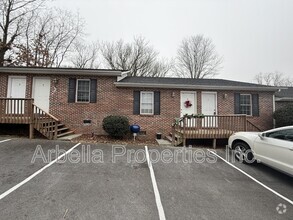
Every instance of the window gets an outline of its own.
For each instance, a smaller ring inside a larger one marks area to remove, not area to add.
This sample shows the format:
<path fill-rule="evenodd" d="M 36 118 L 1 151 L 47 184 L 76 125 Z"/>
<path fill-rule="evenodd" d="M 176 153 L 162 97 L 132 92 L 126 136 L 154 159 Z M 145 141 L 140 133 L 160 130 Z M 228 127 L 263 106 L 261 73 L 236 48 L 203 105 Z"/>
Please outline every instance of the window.
<path fill-rule="evenodd" d="M 77 81 L 76 98 L 76 102 L 89 102 L 90 100 L 90 80 L 84 79 L 78 79 Z"/>
<path fill-rule="evenodd" d="M 252 99 L 250 94 L 240 94 L 240 114 L 252 115 Z"/>
<path fill-rule="evenodd" d="M 140 114 L 146 114 L 150 115 L 154 114 L 154 93 L 152 92 L 141 92 L 140 95 Z"/>
<path fill-rule="evenodd" d="M 291 141 L 292 143 L 293 139 L 293 129 L 284 129 L 286 130 L 281 130 L 273 132 L 267 133 L 265 135 L 266 137 L 270 137 L 275 139 L 279 139 L 289 141 Z"/>

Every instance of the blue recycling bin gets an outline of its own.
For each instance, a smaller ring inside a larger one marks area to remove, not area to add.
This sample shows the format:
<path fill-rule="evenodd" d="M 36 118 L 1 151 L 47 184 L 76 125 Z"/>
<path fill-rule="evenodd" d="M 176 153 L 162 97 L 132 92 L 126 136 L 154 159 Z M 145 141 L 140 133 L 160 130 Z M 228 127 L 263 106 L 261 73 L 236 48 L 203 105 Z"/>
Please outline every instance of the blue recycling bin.
<path fill-rule="evenodd" d="M 136 133 L 136 134 L 140 132 L 140 126 L 135 124 L 130 126 L 130 130 L 132 133 Z"/>

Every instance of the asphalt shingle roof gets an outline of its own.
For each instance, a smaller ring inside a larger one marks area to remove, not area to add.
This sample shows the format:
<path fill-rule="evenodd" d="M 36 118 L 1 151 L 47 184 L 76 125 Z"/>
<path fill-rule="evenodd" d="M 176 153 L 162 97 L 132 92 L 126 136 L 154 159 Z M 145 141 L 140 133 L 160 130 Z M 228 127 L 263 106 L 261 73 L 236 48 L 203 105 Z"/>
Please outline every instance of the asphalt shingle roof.
<path fill-rule="evenodd" d="M 121 83 L 129 83 L 150 84 L 166 84 L 173 85 L 171 84 L 177 85 L 179 84 L 182 85 L 206 86 L 204 85 L 211 86 L 220 86 L 247 87 L 257 87 L 262 88 L 271 87 L 269 86 L 251 83 L 235 81 L 230 80 L 218 79 L 198 79 L 182 78 L 178 78 L 148 77 L 127 77 L 122 80 L 118 82 Z"/>
<path fill-rule="evenodd" d="M 276 94 L 276 97 L 283 98 L 293 98 L 293 87 L 289 87 L 286 89 L 281 89 L 279 93 L 278 91 Z"/>

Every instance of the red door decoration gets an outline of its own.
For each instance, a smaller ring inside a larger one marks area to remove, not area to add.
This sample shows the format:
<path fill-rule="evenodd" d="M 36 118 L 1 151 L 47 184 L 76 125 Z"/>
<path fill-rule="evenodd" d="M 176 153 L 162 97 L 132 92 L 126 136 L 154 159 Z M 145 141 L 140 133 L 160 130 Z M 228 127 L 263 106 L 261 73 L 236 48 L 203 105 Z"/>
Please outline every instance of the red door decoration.
<path fill-rule="evenodd" d="M 184 105 L 187 109 L 188 108 L 192 106 L 192 103 L 188 100 L 187 99 L 184 103 Z"/>

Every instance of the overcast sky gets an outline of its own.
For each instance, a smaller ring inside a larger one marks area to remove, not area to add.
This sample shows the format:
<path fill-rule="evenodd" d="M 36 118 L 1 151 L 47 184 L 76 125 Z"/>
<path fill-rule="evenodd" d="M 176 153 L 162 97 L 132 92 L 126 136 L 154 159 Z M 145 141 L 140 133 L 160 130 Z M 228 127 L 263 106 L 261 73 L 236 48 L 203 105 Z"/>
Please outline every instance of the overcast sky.
<path fill-rule="evenodd" d="M 178 46 L 183 38 L 193 35 L 201 34 L 212 39 L 217 51 L 224 59 L 223 68 L 217 78 L 222 78 L 246 81 L 252 81 L 255 75 L 261 72 L 268 72 L 279 71 L 289 76 L 293 73 L 293 0 L 55 0 L 54 5 L 74 11 L 79 11 L 86 22 L 87 40 L 111 41 L 122 39 L 130 42 L 134 36 L 144 36 L 163 57 L 175 57 Z"/>

